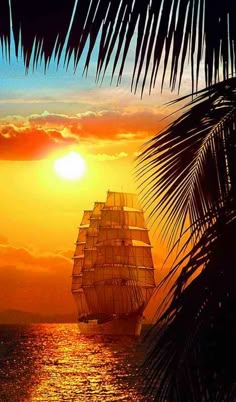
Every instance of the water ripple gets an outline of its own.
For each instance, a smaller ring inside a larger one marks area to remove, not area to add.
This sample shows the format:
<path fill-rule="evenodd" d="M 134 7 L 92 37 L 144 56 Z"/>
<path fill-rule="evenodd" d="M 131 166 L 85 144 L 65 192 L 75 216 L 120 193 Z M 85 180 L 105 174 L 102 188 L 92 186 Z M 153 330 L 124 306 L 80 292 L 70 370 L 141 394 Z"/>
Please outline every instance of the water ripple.
<path fill-rule="evenodd" d="M 145 401 L 140 384 L 138 368 L 143 359 L 145 351 L 144 346 L 141 342 L 131 337 L 87 336 L 80 335 L 76 324 L 37 324 L 25 326 L 0 326 L 0 402 L 31 402 L 41 401 L 46 402 L 55 401 L 59 402 L 64 401 L 78 402 L 97 401 Z"/>

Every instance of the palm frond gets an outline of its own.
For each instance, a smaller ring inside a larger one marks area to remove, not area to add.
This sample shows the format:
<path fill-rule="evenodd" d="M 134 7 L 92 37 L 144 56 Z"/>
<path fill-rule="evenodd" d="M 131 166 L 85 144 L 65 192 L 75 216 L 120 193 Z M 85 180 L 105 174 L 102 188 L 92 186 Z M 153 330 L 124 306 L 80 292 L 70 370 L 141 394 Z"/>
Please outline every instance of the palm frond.
<path fill-rule="evenodd" d="M 217 84 L 198 92 L 196 97 L 189 102 L 184 113 L 165 130 L 156 136 L 147 144 L 147 148 L 138 159 L 139 166 L 138 177 L 142 180 L 145 176 L 145 182 L 142 181 L 141 187 L 144 194 L 143 198 L 148 208 L 152 208 L 150 216 L 154 219 L 160 218 L 164 237 L 171 231 L 170 241 L 172 241 L 182 233 L 188 214 L 191 224 L 203 222 L 205 215 L 217 205 L 220 206 L 222 201 L 235 185 L 235 176 L 233 164 L 236 156 L 235 151 L 236 93 L 236 80 L 232 79 Z"/>
<path fill-rule="evenodd" d="M 178 270 L 181 264 L 185 264 L 170 291 L 171 301 L 156 323 L 162 327 L 155 335 L 153 348 L 145 364 L 147 381 L 148 379 L 147 394 L 155 396 L 155 400 L 160 401 L 166 400 L 171 402 L 184 401 L 232 401 L 236 396 L 235 377 L 233 368 L 236 356 L 235 340 L 236 332 L 235 328 L 236 312 L 235 282 L 236 278 L 235 266 L 236 260 L 234 239 L 236 234 L 236 219 L 235 200 L 230 196 L 218 213 L 217 219 L 209 214 L 208 219 L 211 223 L 190 252 L 184 259 L 174 266 L 173 270 Z"/>
<path fill-rule="evenodd" d="M 32 56 L 36 65 L 44 59 L 46 67 L 55 50 L 59 60 L 61 56 L 61 49 L 66 42 L 66 38 L 74 6 L 76 10 L 66 49 L 66 59 L 75 56 L 75 68 L 80 60 L 85 54 L 85 70 L 87 70 L 95 44 L 99 43 L 99 49 L 97 61 L 97 76 L 102 78 L 111 64 L 112 77 L 117 72 L 117 82 L 120 82 L 128 56 L 130 48 L 135 46 L 135 55 L 132 61 L 133 67 L 132 87 L 135 91 L 140 83 L 142 92 L 147 84 L 150 91 L 156 84 L 158 74 L 161 70 L 162 80 L 169 74 L 169 82 L 171 87 L 180 86 L 186 63 L 190 60 L 193 89 L 196 87 L 201 63 L 204 63 L 207 86 L 219 80 L 220 74 L 224 80 L 235 74 L 236 66 L 236 30 L 235 26 L 236 12 L 236 3 L 232 0 L 221 1 L 211 0 L 79 0 L 64 0 L 60 1 L 52 0 L 11 0 L 11 6 L 13 29 L 17 52 L 21 34 L 24 58 L 27 69 Z M 9 17 L 5 18 L 9 13 L 7 4 L 9 0 L 2 0 L 0 7 L 1 22 L 0 31 L 5 31 L 4 35 L 9 35 Z"/>
<path fill-rule="evenodd" d="M 235 74 L 236 66 L 235 54 L 236 32 L 235 28 L 236 6 L 234 1 L 221 2 L 213 0 L 133 0 L 90 0 L 85 13 L 85 6 L 82 1 L 78 2 L 77 10 L 68 44 L 68 53 L 75 52 L 77 64 L 83 52 L 86 43 L 89 42 L 85 66 L 87 70 L 96 40 L 99 40 L 98 69 L 98 76 L 105 73 L 113 53 L 112 70 L 112 77 L 117 69 L 117 83 L 121 80 L 130 47 L 135 45 L 135 52 L 132 82 L 135 91 L 140 82 L 143 90 L 149 74 L 149 90 L 155 86 L 159 69 L 163 67 L 163 81 L 170 65 L 170 72 L 169 77 L 170 85 L 173 89 L 176 84 L 180 85 L 185 65 L 189 55 L 191 63 L 193 86 L 195 88 L 198 78 L 200 65 L 204 55 L 206 78 L 208 85 L 219 79 L 221 63 L 223 67 L 223 79 L 228 78 L 230 74 Z M 81 20 L 81 9 L 83 17 Z"/>
<path fill-rule="evenodd" d="M 10 51 L 10 16 L 9 1 L 7 0 L 3 0 L 1 1 L 0 10 L 0 47 L 4 56 L 9 57 Z"/>
<path fill-rule="evenodd" d="M 11 0 L 11 7 L 13 31 L 17 57 L 19 52 L 19 46 L 22 45 L 22 50 L 25 64 L 28 70 L 31 58 L 35 67 L 43 61 L 46 69 L 53 54 L 54 54 L 58 61 L 61 55 L 62 49 L 66 39 L 73 11 L 75 0 L 68 0 L 52 1 L 42 0 L 38 1 L 20 0 Z"/>

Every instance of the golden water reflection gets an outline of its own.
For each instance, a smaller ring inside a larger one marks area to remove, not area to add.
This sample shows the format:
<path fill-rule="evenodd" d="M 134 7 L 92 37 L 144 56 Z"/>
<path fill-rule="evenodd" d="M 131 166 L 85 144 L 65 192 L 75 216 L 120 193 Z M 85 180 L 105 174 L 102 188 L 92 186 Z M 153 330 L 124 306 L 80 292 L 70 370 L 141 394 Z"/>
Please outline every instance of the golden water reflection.
<path fill-rule="evenodd" d="M 138 376 L 138 368 L 143 359 L 144 351 L 144 345 L 136 339 L 129 337 L 89 336 L 80 335 L 76 324 L 43 324 L 30 326 L 31 330 L 27 332 L 26 328 L 22 326 L 22 331 L 26 331 L 23 344 L 19 345 L 20 350 L 25 348 L 25 342 L 32 347 L 24 351 L 28 354 L 32 354 L 29 363 L 34 365 L 29 370 L 31 374 L 26 382 L 22 381 L 22 386 L 18 388 L 17 395 L 9 395 L 9 402 L 28 402 L 41 401 L 45 402 L 56 401 L 82 401 L 146 401 L 138 384 L 141 382 Z M 15 358 L 15 365 L 20 364 Z M 16 398 L 21 395 L 22 400 Z"/>

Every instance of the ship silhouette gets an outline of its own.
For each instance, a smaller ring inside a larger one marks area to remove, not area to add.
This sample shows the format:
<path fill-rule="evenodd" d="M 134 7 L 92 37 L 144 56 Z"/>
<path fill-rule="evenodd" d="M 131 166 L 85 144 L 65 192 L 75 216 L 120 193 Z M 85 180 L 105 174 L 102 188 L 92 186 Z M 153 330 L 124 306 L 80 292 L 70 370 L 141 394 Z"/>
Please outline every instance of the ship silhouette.
<path fill-rule="evenodd" d="M 95 202 L 93 210 L 85 210 L 79 228 L 78 238 L 76 244 L 72 276 L 72 291 L 78 310 L 78 322 L 81 333 L 90 334 L 139 335 L 142 327 L 143 313 L 155 289 L 154 268 L 148 230 L 146 226 L 143 211 L 136 195 L 131 193 L 108 191 L 106 202 Z"/>

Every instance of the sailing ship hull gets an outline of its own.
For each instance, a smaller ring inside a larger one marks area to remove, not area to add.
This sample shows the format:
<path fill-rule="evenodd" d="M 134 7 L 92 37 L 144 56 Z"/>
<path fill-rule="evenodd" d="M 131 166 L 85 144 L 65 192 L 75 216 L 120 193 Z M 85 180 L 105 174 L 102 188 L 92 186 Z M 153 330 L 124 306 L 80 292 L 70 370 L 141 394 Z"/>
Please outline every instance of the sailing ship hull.
<path fill-rule="evenodd" d="M 78 322 L 81 335 L 82 334 L 89 334 L 89 335 L 93 334 L 116 335 L 126 335 L 139 336 L 141 332 L 142 327 L 143 315 L 136 315 L 132 314 L 132 316 L 126 316 L 125 318 L 121 318 L 115 317 L 111 320 L 103 323 L 98 323 L 97 320 L 88 320 L 88 322 Z"/>

